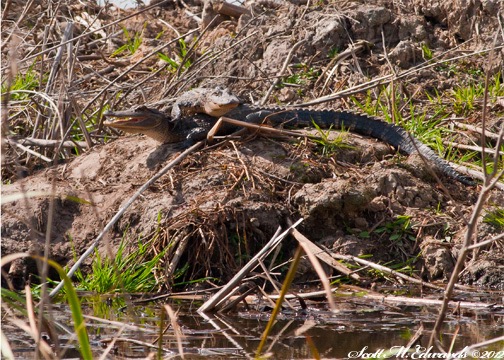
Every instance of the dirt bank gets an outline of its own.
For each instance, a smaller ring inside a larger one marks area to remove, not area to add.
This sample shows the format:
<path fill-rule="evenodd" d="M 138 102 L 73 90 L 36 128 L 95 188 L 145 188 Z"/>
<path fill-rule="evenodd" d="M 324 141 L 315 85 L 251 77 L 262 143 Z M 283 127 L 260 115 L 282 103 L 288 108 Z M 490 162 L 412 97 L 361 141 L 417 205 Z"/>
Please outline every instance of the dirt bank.
<path fill-rule="evenodd" d="M 121 109 L 145 103 L 167 109 L 175 96 L 194 86 L 225 85 L 246 100 L 262 100 L 275 80 L 280 80 L 265 101 L 271 104 L 303 103 L 379 79 L 368 88 L 356 90 L 315 106 L 366 111 L 374 109 L 378 115 L 391 118 L 392 106 L 406 122 L 423 114 L 425 122 L 443 107 L 442 126 L 453 129 L 448 140 L 465 144 L 479 143 L 479 135 L 458 129 L 453 123 L 481 125 L 482 95 L 471 108 L 456 109 L 456 88 L 482 80 L 486 71 L 502 80 L 502 47 L 497 48 L 490 63 L 488 53 L 499 27 L 496 15 L 502 4 L 497 1 L 458 1 L 440 2 L 418 0 L 412 6 L 386 0 L 370 6 L 356 1 L 342 4 L 271 1 L 259 1 L 242 7 L 244 14 L 236 18 L 218 13 L 217 3 L 182 2 L 154 8 L 121 23 L 126 31 L 114 26 L 101 30 L 104 34 L 86 35 L 85 16 L 97 17 L 100 27 L 128 14 L 117 9 L 78 5 L 62 5 L 55 17 L 57 26 L 51 28 L 52 45 L 58 45 L 68 17 L 76 20 L 75 36 L 83 35 L 80 43 L 74 42 L 76 58 L 70 81 L 63 67 L 48 94 L 58 102 L 63 121 L 52 129 L 56 135 L 83 121 L 90 136 L 88 149 L 77 154 L 71 149 L 51 153 L 51 149 L 31 146 L 43 155 L 59 158 L 59 165 L 50 166 L 38 157 L 28 156 L 12 141 L 4 142 L 4 159 L 2 196 L 56 192 L 51 229 L 51 257 L 63 265 L 73 263 L 75 254 L 81 254 L 129 197 L 163 165 L 156 160 L 161 152 L 171 160 L 181 151 L 174 147 L 163 147 L 143 136 L 121 136 L 101 126 L 103 108 Z M 481 187 L 468 187 L 445 178 L 439 184 L 422 161 L 416 157 L 404 158 L 379 141 L 344 133 L 343 144 L 324 155 L 322 147 L 302 140 L 250 137 L 210 147 L 188 157 L 144 193 L 125 213 L 101 244 L 101 252 L 109 245 L 116 246 L 124 234 L 133 248 L 140 236 L 145 242 L 156 235 L 151 254 L 171 246 L 160 267 L 160 283 L 172 276 L 165 271 L 179 249 L 184 253 L 180 264 L 190 264 L 180 281 L 212 276 L 227 279 L 272 236 L 277 227 L 303 216 L 300 232 L 334 250 L 355 255 L 373 255 L 373 261 L 411 264 L 425 280 L 445 280 L 450 275 L 468 219 Z M 2 255 L 25 251 L 42 252 L 51 207 L 48 196 L 31 196 L 2 204 Z M 26 32 L 22 42 L 8 36 L 24 5 L 14 1 L 1 35 L 4 42 L 2 65 L 6 70 L 14 58 L 25 59 L 40 50 L 41 29 L 34 14 L 46 5 L 37 0 L 22 23 Z M 469 261 L 462 281 L 488 287 L 504 287 L 503 246 L 497 242 L 486 246 Z M 20 140 L 32 134 L 38 106 L 13 96 L 2 136 Z M 37 269 L 32 262 L 14 262 L 6 271 L 18 287 Z M 487 131 L 497 133 L 502 124 L 502 98 L 491 103 L 486 120 Z M 480 218 L 504 205 L 503 191 L 494 189 Z M 478 227 L 477 241 L 488 239 L 504 231 L 497 226 L 485 223 Z M 136 31 L 143 42 L 134 53 L 111 54 L 122 46 L 129 47 Z M 50 66 L 36 59 L 23 61 L 16 71 L 23 73 L 28 65 L 49 71 Z M 468 152 L 452 149 L 449 155 L 457 162 Z M 156 48 L 164 55 L 146 58 Z M 72 132 L 73 140 L 86 141 L 82 131 L 80 137 Z M 459 56 L 460 60 L 428 63 Z M 40 126 L 33 131 L 40 138 L 43 132 Z M 188 238 L 189 247 L 178 247 Z M 360 110 L 356 104 L 372 104 Z M 179 64 L 174 68 L 166 57 Z M 12 42 L 20 44 L 13 52 Z"/>

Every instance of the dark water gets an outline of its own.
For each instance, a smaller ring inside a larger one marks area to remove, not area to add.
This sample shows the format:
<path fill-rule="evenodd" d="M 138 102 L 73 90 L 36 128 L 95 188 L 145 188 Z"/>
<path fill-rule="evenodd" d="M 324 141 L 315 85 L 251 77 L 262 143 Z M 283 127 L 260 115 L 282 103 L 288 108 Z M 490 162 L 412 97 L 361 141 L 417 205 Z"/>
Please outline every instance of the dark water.
<path fill-rule="evenodd" d="M 291 302 L 294 309 L 287 308 L 280 314 L 264 350 L 274 359 L 297 359 L 314 358 L 317 351 L 321 358 L 366 358 L 386 356 L 386 351 L 393 349 L 407 351 L 404 347 L 422 323 L 427 330 L 432 328 L 437 315 L 437 307 L 397 306 L 355 298 L 337 297 L 338 313 L 328 311 L 323 301 L 307 302 L 305 310 L 295 301 Z M 200 301 L 168 299 L 144 304 L 135 303 L 134 299 L 98 297 L 88 297 L 83 300 L 84 314 L 112 321 L 108 323 L 90 318 L 86 320 L 96 359 L 100 356 L 111 339 L 118 337 L 148 343 L 155 343 L 159 332 L 164 304 L 169 304 L 174 311 L 178 311 L 178 323 L 181 327 L 183 335 L 182 345 L 186 358 L 239 359 L 254 357 L 272 309 L 262 304 L 248 308 L 242 307 L 225 315 L 200 315 L 195 311 L 201 305 Z M 502 306 L 483 309 L 463 309 L 459 315 L 449 315 L 443 329 L 442 341 L 446 350 L 455 337 L 453 349 L 458 352 L 467 346 L 504 335 L 504 310 L 501 296 L 495 299 Z M 62 358 L 77 357 L 72 341 L 73 333 L 71 315 L 64 304 L 58 304 L 50 312 L 59 334 L 60 346 L 67 349 Z M 144 358 L 151 352 L 157 352 L 156 346 L 150 347 L 128 341 L 117 341 L 107 359 Z M 33 358 L 33 341 L 25 334 L 8 325 L 3 330 L 16 352 L 17 358 Z M 173 330 L 170 326 L 163 336 L 162 347 L 164 357 L 177 354 L 177 343 Z M 402 358 L 434 358 L 429 353 L 438 354 L 435 349 L 426 352 L 429 333 L 420 338 L 419 347 L 412 348 L 416 355 L 403 353 Z M 504 340 L 479 349 L 493 351 L 494 359 L 499 357 L 495 351 L 504 350 Z M 161 327 L 167 327 L 169 320 L 166 316 Z M 128 327 L 123 324 L 134 326 L 139 328 Z"/>

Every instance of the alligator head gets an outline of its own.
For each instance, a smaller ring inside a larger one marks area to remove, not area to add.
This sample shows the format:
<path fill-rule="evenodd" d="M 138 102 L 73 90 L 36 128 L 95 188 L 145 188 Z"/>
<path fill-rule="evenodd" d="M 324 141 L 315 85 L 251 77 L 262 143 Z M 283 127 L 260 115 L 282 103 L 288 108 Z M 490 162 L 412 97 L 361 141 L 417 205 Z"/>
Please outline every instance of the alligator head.
<path fill-rule="evenodd" d="M 104 125 L 124 131 L 128 133 L 141 133 L 161 142 L 172 142 L 181 141 L 178 139 L 171 139 L 174 135 L 172 131 L 173 129 L 173 124 L 170 120 L 169 116 L 157 110 L 142 106 L 141 106 L 133 109 L 121 111 L 109 111 L 103 114 L 105 117 L 112 118 L 104 121 Z"/>

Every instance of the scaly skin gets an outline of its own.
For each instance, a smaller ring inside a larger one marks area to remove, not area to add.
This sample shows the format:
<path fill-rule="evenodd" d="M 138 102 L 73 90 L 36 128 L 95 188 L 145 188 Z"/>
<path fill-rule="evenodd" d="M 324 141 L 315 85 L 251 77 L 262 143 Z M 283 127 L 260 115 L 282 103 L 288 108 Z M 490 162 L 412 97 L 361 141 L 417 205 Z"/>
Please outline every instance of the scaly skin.
<path fill-rule="evenodd" d="M 403 128 L 366 115 L 344 111 L 300 109 L 268 108 L 242 104 L 229 111 L 225 115 L 230 118 L 256 124 L 265 123 L 275 126 L 283 125 L 289 127 L 311 127 L 315 124 L 323 129 L 339 129 L 343 128 L 356 133 L 379 139 L 389 144 L 399 151 L 407 154 L 420 153 L 426 160 L 443 173 L 467 185 L 475 185 L 471 179 L 459 173 L 431 149 L 408 133 Z M 158 111 L 144 107 L 140 107 L 132 110 L 105 113 L 105 116 L 118 118 L 114 121 L 107 120 L 104 124 L 131 133 L 142 133 L 163 143 L 182 143 L 188 145 L 195 141 L 204 139 L 211 128 L 215 125 L 217 118 L 204 114 L 200 114 L 174 121 L 168 116 Z M 229 134 L 237 130 L 237 126 L 225 125 L 218 133 L 223 135 Z"/>
<path fill-rule="evenodd" d="M 240 104 L 240 100 L 234 94 L 230 93 L 228 89 L 220 87 L 214 88 L 196 88 L 184 93 L 179 97 L 177 99 L 172 108 L 171 117 L 173 121 L 179 120 L 180 118 L 185 117 L 199 113 L 204 113 L 214 117 L 221 117 Z"/>

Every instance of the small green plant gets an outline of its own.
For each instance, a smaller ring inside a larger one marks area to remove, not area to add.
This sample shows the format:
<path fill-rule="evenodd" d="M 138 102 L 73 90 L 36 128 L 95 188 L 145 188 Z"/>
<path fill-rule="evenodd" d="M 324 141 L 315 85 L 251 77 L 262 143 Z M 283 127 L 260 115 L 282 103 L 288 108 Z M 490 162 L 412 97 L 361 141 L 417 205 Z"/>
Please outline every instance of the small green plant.
<path fill-rule="evenodd" d="M 158 57 L 169 64 L 171 68 L 171 71 L 177 71 L 181 66 L 183 71 L 191 66 L 191 62 L 189 58 L 185 58 L 188 52 L 188 48 L 187 43 L 182 39 L 178 39 L 179 49 L 179 53 L 176 57 L 176 59 L 173 59 L 169 56 L 161 52 L 157 53 Z M 182 65 L 182 60 L 184 62 Z"/>
<path fill-rule="evenodd" d="M 487 213 L 484 217 L 483 222 L 490 224 L 498 229 L 504 229 L 504 208 L 499 208 L 494 210 Z"/>
<path fill-rule="evenodd" d="M 403 215 L 399 215 L 395 220 L 377 228 L 374 232 L 380 234 L 386 234 L 389 240 L 393 242 L 400 243 L 404 240 L 411 241 L 416 241 L 416 237 L 412 231 L 411 216 Z"/>
<path fill-rule="evenodd" d="M 475 110 L 477 101 L 483 97 L 484 89 L 483 83 L 478 84 L 470 84 L 466 86 L 462 86 L 458 87 L 453 90 L 452 95 L 454 99 L 454 110 L 456 114 L 466 114 L 471 112 Z"/>
<path fill-rule="evenodd" d="M 96 251 L 92 266 L 92 272 L 84 277 L 80 271 L 76 272 L 76 276 L 80 283 L 79 290 L 91 291 L 99 293 L 103 293 L 124 292 L 128 293 L 147 292 L 153 291 L 158 283 L 155 275 L 155 271 L 159 265 L 160 260 L 165 254 L 168 248 L 166 248 L 154 257 L 147 259 L 149 247 L 153 240 L 144 244 L 140 238 L 137 244 L 137 249 L 128 255 L 124 255 L 126 242 L 123 238 L 120 243 L 114 259 L 107 257 L 102 258 L 98 251 Z"/>
<path fill-rule="evenodd" d="M 305 85 L 309 81 L 313 81 L 317 79 L 320 75 L 320 69 L 312 68 L 314 67 L 309 67 L 305 64 L 297 64 L 293 67 L 301 70 L 283 79 L 283 83 L 299 85 Z"/>
<path fill-rule="evenodd" d="M 387 265 L 390 267 L 402 272 L 411 272 L 410 262 L 414 262 L 415 257 L 412 258 L 411 250 L 416 239 L 415 233 L 412 229 L 411 216 L 399 215 L 396 219 L 383 225 L 383 226 L 377 228 L 373 233 L 381 235 L 382 239 L 380 241 L 384 240 L 383 238 L 388 239 L 388 246 L 390 252 L 398 255 L 402 254 L 402 261 L 401 263 L 397 255 L 396 258 L 398 259 L 393 262 L 394 265 Z"/>
<path fill-rule="evenodd" d="M 351 149 L 351 146 L 344 142 L 344 139 L 346 134 L 343 128 L 340 133 L 339 131 L 337 136 L 330 140 L 331 134 L 331 128 L 325 131 L 318 126 L 314 121 L 312 121 L 313 125 L 317 131 L 318 137 L 311 138 L 313 139 L 311 140 L 321 148 L 321 154 L 324 156 L 330 156 L 340 149 Z"/>
<path fill-rule="evenodd" d="M 423 43 L 422 46 L 422 54 L 423 58 L 427 61 L 431 60 L 433 57 L 433 53 L 431 49 L 430 49 L 426 43 Z"/>
<path fill-rule="evenodd" d="M 138 49 L 142 43 L 143 39 L 142 38 L 143 33 L 139 33 L 137 32 L 132 36 L 126 28 L 122 28 L 126 43 L 120 47 L 115 51 L 112 53 L 111 57 L 114 57 L 119 55 L 126 51 L 130 54 L 127 55 L 133 55 Z"/>
<path fill-rule="evenodd" d="M 29 99 L 33 95 L 28 93 L 19 92 L 15 92 L 17 90 L 28 90 L 33 91 L 38 89 L 39 85 L 39 76 L 33 69 L 33 64 L 24 74 L 18 73 L 15 78 L 10 88 L 11 89 L 7 89 L 6 80 L 2 84 L 1 89 L 2 95 L 8 91 L 12 92 L 14 91 L 11 95 L 12 100 L 20 101 Z"/>
<path fill-rule="evenodd" d="M 332 58 L 336 57 L 339 53 L 339 48 L 335 47 L 332 47 L 328 52 L 327 56 L 332 59 Z"/>

